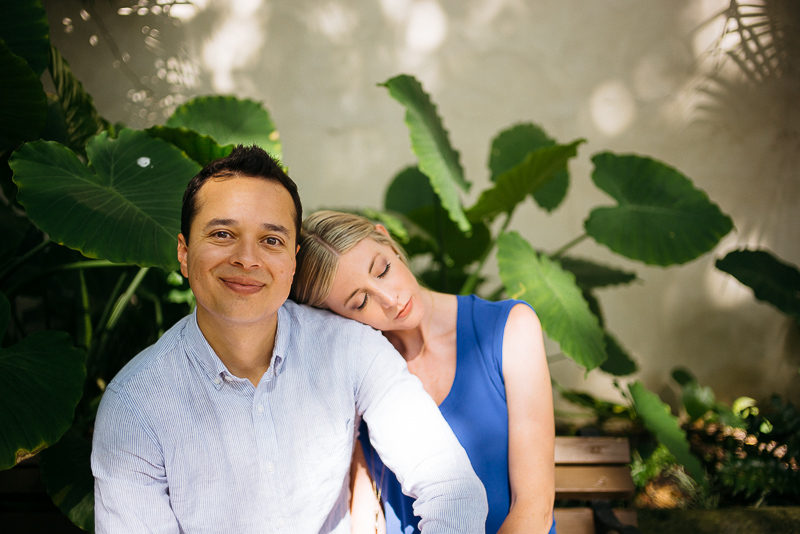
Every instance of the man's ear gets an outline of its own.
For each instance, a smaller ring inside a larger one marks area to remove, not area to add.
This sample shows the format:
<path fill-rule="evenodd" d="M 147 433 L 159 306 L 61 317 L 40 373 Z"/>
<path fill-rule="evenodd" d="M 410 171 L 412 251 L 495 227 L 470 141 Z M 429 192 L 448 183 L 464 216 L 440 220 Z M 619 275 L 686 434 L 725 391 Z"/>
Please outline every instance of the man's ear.
<path fill-rule="evenodd" d="M 383 225 L 379 223 L 375 225 L 375 228 L 378 232 L 390 237 L 390 233 L 389 232 L 384 225 Z"/>
<path fill-rule="evenodd" d="M 182 275 L 188 279 L 188 268 L 187 264 L 188 250 L 187 242 L 182 234 L 179 234 L 178 236 L 177 257 L 180 264 L 180 268 Z"/>

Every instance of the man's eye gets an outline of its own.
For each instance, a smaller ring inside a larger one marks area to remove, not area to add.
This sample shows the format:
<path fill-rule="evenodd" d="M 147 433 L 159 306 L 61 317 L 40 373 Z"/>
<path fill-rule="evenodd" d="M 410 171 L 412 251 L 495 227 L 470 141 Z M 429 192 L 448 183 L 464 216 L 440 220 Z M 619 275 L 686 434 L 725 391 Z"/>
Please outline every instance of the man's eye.
<path fill-rule="evenodd" d="M 357 307 L 357 310 L 363 310 L 365 307 L 368 301 L 369 295 L 366 293 L 365 292 L 364 299 L 361 305 Z"/>
<path fill-rule="evenodd" d="M 271 246 L 275 246 L 280 244 L 280 240 L 278 238 L 272 237 L 268 237 L 263 241 L 267 244 Z"/>
<path fill-rule="evenodd" d="M 225 239 L 231 237 L 230 233 L 226 231 L 217 231 L 212 233 L 212 236 L 218 238 Z"/>

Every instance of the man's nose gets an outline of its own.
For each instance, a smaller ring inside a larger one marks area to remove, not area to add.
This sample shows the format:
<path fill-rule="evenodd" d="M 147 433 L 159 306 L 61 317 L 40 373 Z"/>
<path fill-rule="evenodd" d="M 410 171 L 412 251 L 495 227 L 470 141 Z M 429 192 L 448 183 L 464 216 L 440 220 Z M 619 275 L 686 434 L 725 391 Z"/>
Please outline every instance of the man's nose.
<path fill-rule="evenodd" d="M 237 265 L 245 269 L 260 267 L 259 250 L 258 244 L 244 239 L 238 242 L 234 248 L 231 255 L 230 260 L 231 264 Z"/>

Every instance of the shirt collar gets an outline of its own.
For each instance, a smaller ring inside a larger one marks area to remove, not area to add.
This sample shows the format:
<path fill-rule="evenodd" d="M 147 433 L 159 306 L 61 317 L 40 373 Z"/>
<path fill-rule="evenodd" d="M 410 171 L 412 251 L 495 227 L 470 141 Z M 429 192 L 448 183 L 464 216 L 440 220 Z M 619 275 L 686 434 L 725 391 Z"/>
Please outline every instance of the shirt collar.
<path fill-rule="evenodd" d="M 220 389 L 224 380 L 232 378 L 232 374 L 217 355 L 204 336 L 197 322 L 197 312 L 196 307 L 189 318 L 185 332 L 185 338 L 189 352 L 194 354 L 208 377 L 213 381 L 216 388 Z M 290 329 L 291 319 L 290 314 L 283 305 L 278 311 L 278 322 L 273 352 L 273 356 L 266 377 L 278 376 L 282 370 L 289 346 L 291 327 Z"/>

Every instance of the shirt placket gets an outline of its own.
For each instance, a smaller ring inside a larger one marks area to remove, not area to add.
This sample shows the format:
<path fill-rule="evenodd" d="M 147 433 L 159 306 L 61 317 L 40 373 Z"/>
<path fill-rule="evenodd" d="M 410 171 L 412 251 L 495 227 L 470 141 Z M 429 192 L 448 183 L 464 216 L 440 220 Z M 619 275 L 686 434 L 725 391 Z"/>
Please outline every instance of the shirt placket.
<path fill-rule="evenodd" d="M 266 495 L 266 501 L 264 505 L 268 510 L 268 517 L 274 518 L 270 526 L 272 531 L 278 533 L 286 533 L 289 522 L 283 500 L 284 494 L 281 490 L 281 460 L 277 440 L 277 431 L 270 404 L 270 397 L 269 392 L 273 389 L 276 378 L 272 365 L 255 390 L 252 407 L 252 413 L 255 437 L 262 480 Z"/>

